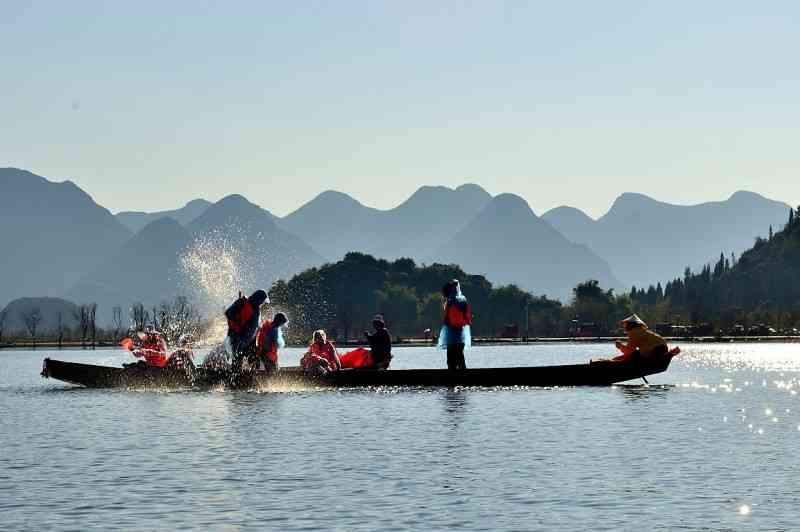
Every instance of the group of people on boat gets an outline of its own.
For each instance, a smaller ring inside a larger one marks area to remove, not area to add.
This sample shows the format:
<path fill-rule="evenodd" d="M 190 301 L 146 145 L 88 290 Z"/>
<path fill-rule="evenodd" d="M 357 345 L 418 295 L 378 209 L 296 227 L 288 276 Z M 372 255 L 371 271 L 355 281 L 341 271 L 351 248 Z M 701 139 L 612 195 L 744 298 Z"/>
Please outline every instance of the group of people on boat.
<path fill-rule="evenodd" d="M 247 298 L 242 293 L 225 311 L 228 329 L 222 349 L 206 358 L 204 365 L 225 365 L 235 374 L 248 370 L 272 372 L 279 369 L 279 353 L 286 345 L 283 332 L 289 322 L 285 313 L 277 312 L 270 318 L 262 318 L 270 301 L 265 290 L 257 290 Z M 324 329 L 314 330 L 308 349 L 300 361 L 301 367 L 311 375 L 323 376 L 348 368 L 384 370 L 389 368 L 393 357 L 391 336 L 382 315 L 375 315 L 372 321 L 373 331 L 363 331 L 369 348 L 362 347 L 340 354 Z M 466 370 L 465 350 L 471 346 L 472 307 L 462 292 L 459 281 L 454 279 L 443 286 L 441 292 L 443 300 L 442 325 L 436 346 L 447 352 L 447 367 L 451 370 Z M 162 334 L 149 325 L 121 343 L 148 366 L 165 367 L 171 364 L 180 367 L 192 364 L 193 355 L 190 338 L 181 338 L 179 348 L 170 355 Z M 669 349 L 664 338 L 648 328 L 642 319 L 634 313 L 619 323 L 629 339 L 627 343 L 615 342 L 621 354 L 615 358 L 595 360 L 591 362 L 620 363 L 666 355 Z"/>

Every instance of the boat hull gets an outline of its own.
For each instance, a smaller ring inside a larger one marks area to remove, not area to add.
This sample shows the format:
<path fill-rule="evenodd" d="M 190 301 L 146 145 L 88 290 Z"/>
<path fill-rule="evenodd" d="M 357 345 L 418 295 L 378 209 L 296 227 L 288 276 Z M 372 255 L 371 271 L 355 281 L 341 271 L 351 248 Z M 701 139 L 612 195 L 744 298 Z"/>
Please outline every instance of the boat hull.
<path fill-rule="evenodd" d="M 474 387 L 519 386 L 545 387 L 562 386 L 607 386 L 620 382 L 637 379 L 666 371 L 673 356 L 667 355 L 656 360 L 629 362 L 599 362 L 587 364 L 530 367 L 482 368 L 459 370 L 433 369 L 343 370 L 323 378 L 308 375 L 299 368 L 284 368 L 274 373 L 247 372 L 233 377 L 227 370 L 201 369 L 156 368 L 138 364 L 123 368 L 67 362 L 46 358 L 43 364 L 42 376 L 89 388 L 205 388 L 219 386 L 242 388 L 288 385 L 303 385 L 345 387 L 415 386 L 432 387 L 445 387 L 466 386 Z"/>

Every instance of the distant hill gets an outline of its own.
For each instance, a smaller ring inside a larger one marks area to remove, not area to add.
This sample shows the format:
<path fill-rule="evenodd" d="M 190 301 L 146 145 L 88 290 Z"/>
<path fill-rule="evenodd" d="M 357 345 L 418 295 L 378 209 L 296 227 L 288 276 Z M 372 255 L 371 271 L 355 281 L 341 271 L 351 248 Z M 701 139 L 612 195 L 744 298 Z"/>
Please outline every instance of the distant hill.
<path fill-rule="evenodd" d="M 3 309 L 7 314 L 4 330 L 4 334 L 13 333 L 27 333 L 24 322 L 24 317 L 34 310 L 38 310 L 42 319 L 38 326 L 39 334 L 55 330 L 57 326 L 59 313 L 61 313 L 64 327 L 73 328 L 79 323 L 74 314 L 78 311 L 77 305 L 64 299 L 47 297 L 27 297 L 13 300 Z"/>
<path fill-rule="evenodd" d="M 160 218 L 171 218 L 185 226 L 204 212 L 212 203 L 203 199 L 196 199 L 189 202 L 181 208 L 173 210 L 153 212 L 148 213 L 139 211 L 124 211 L 115 215 L 119 221 L 134 233 L 138 232 L 150 223 Z"/>
<path fill-rule="evenodd" d="M 142 302 L 151 307 L 175 297 L 181 291 L 179 256 L 192 240 L 188 230 L 171 218 L 160 218 L 150 223 L 126 243 L 123 247 L 99 263 L 68 292 L 69 299 L 81 302 L 98 302 L 98 323 L 107 323 L 111 321 L 114 306 L 123 307 L 125 316 L 133 302 Z"/>
<path fill-rule="evenodd" d="M 126 309 L 134 302 L 141 302 L 151 308 L 178 295 L 192 295 L 197 302 L 211 305 L 216 312 L 241 290 L 249 292 L 258 288 L 267 288 L 279 277 L 286 278 L 309 267 L 321 264 L 324 259 L 298 238 L 277 227 L 272 214 L 249 202 L 240 195 L 231 195 L 208 207 L 204 212 L 185 227 L 171 218 L 159 218 L 147 225 L 119 250 L 103 261 L 69 291 L 69 297 L 78 301 L 96 301 L 99 305 L 99 321 L 110 319 L 113 306 L 119 305 Z"/>
<path fill-rule="evenodd" d="M 741 254 L 738 260 L 728 268 L 718 266 L 716 272 L 708 268 L 705 276 L 718 277 L 706 288 L 710 293 L 708 298 L 720 307 L 726 305 L 751 311 L 768 310 L 775 312 L 790 312 L 795 314 L 795 321 L 800 313 L 800 219 L 795 215 L 790 223 L 780 230 L 776 230 L 772 238 L 759 238 L 751 248 Z M 705 274 L 701 272 L 693 277 L 693 281 L 699 282 Z M 689 288 L 693 288 L 690 281 Z"/>
<path fill-rule="evenodd" d="M 515 283 L 528 290 L 569 301 L 572 288 L 580 282 L 594 278 L 607 288 L 621 288 L 608 264 L 585 246 L 568 241 L 564 236 L 534 214 L 525 200 L 513 194 L 503 194 L 493 198 L 483 210 L 464 228 L 451 239 L 439 248 L 436 258 L 438 262 L 458 264 L 466 270 L 484 274 L 494 283 Z"/>
<path fill-rule="evenodd" d="M 3 258 L 0 264 L 0 305 L 13 299 L 34 294 L 61 296 L 84 275 L 95 267 L 108 253 L 119 249 L 132 235 L 108 210 L 95 203 L 91 197 L 70 181 L 56 183 L 27 171 L 13 168 L 1 168 L 0 173 L 0 247 L 3 251 Z"/>
<path fill-rule="evenodd" d="M 785 222 L 789 206 L 751 192 L 739 191 L 726 200 L 688 206 L 674 205 L 658 201 L 642 194 L 626 193 L 618 197 L 608 212 L 596 221 L 576 209 L 561 207 L 545 213 L 542 217 L 573 242 L 585 244 L 609 262 L 613 271 L 627 286 L 634 285 L 641 286 L 671 279 L 687 266 L 697 269 L 716 258 L 722 252 L 728 255 L 732 252 L 738 254 L 752 246 L 756 236 L 766 236 L 770 224 L 776 229 Z"/>
<path fill-rule="evenodd" d="M 357 251 L 388 259 L 410 257 L 420 260 L 427 260 L 441 244 L 462 228 L 484 207 L 491 197 L 486 191 L 477 185 L 468 184 L 452 189 L 441 186 L 423 186 L 403 203 L 392 209 L 380 210 L 367 207 L 345 194 L 332 191 L 325 192 L 278 222 L 284 228 L 307 242 L 329 260 L 339 260 L 349 251 Z"/>

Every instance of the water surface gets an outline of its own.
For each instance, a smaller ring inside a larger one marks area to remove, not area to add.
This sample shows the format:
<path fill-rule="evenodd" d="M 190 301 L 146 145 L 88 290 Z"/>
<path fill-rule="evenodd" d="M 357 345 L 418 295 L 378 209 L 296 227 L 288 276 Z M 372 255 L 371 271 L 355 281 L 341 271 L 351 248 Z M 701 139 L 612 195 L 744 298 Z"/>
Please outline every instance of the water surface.
<path fill-rule="evenodd" d="M 666 374 L 650 377 L 651 387 L 637 382 L 610 388 L 294 390 L 276 392 L 89 390 L 38 377 L 42 357 L 116 365 L 129 360 L 122 351 L 0 351 L 0 515 L 5 529 L 78 530 L 208 528 L 212 529 L 473 530 L 591 529 L 595 530 L 756 529 L 800 529 L 800 467 L 796 458 L 800 437 L 800 344 L 687 345 Z M 567 344 L 476 348 L 466 354 L 472 367 L 571 363 L 609 354 L 608 346 Z M 398 349 L 395 367 L 442 367 L 445 355 L 430 348 Z M 301 351 L 288 349 L 282 363 L 296 363 Z"/>

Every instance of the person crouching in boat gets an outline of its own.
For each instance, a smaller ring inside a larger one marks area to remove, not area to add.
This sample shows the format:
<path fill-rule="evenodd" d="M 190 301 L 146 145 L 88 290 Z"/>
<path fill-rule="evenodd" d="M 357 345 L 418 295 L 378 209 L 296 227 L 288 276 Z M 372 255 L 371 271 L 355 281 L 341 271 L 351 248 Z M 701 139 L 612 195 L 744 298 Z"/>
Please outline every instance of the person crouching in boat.
<path fill-rule="evenodd" d="M 627 344 L 617 341 L 615 344 L 617 348 L 622 354 L 612 359 L 611 362 L 625 362 L 650 357 L 665 356 L 668 352 L 668 347 L 666 342 L 663 337 L 648 328 L 644 321 L 635 314 L 634 314 L 620 321 L 621 326 L 624 330 L 628 338 Z"/>
<path fill-rule="evenodd" d="M 464 350 L 471 345 L 471 331 L 472 313 L 471 306 L 461 292 L 459 280 L 452 280 L 443 286 L 442 294 L 445 299 L 443 313 L 443 325 L 439 337 L 438 348 L 447 350 L 447 365 L 450 370 L 466 369 Z"/>
<path fill-rule="evenodd" d="M 288 319 L 284 313 L 278 312 L 274 316 L 272 321 L 266 320 L 259 329 L 256 340 L 254 353 L 249 358 L 250 365 L 254 369 L 262 369 L 269 372 L 276 371 L 279 367 L 278 360 L 279 352 L 285 345 L 285 341 L 283 335 L 283 329 L 288 323 Z"/>
<path fill-rule="evenodd" d="M 270 302 L 265 290 L 258 290 L 248 297 L 240 296 L 225 312 L 228 324 L 228 331 L 225 342 L 225 349 L 232 362 L 232 368 L 235 373 L 241 371 L 242 364 L 244 357 L 253 353 L 255 345 L 255 340 L 259 325 L 261 306 Z"/>
<path fill-rule="evenodd" d="M 327 336 L 325 330 L 316 330 L 313 335 L 312 341 L 306 353 L 300 361 L 301 366 L 308 374 L 323 376 L 341 369 L 341 362 L 335 347 L 333 343 L 327 340 Z"/>
<path fill-rule="evenodd" d="M 391 352 L 392 348 L 392 343 L 390 334 L 386 326 L 382 315 L 379 314 L 374 316 L 372 323 L 374 331 L 371 335 L 368 331 L 364 331 L 365 336 L 370 346 L 373 369 L 388 369 L 393 357 Z"/>
<path fill-rule="evenodd" d="M 167 346 L 162 334 L 151 326 L 146 326 L 144 330 L 137 332 L 136 336 L 141 343 L 131 352 L 137 357 L 142 358 L 147 365 L 158 367 L 162 367 L 166 366 L 168 360 L 167 353 Z"/>

